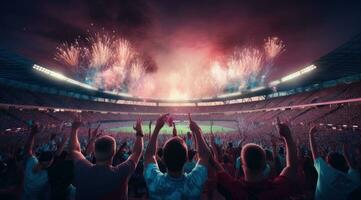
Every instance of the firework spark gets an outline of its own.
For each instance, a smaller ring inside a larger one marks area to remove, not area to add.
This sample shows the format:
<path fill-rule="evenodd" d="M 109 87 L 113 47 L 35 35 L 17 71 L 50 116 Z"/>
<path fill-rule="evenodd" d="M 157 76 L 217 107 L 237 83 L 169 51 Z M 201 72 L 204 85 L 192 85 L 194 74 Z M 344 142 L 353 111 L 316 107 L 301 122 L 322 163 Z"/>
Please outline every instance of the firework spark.
<path fill-rule="evenodd" d="M 284 45 L 282 40 L 281 40 L 277 37 L 268 37 L 265 41 L 264 48 L 266 56 L 269 59 L 273 59 L 280 55 L 281 53 L 285 51 L 285 45 Z"/>
<path fill-rule="evenodd" d="M 107 65 L 111 62 L 113 54 L 112 49 L 112 42 L 110 38 L 106 35 L 100 35 L 98 34 L 94 37 L 89 38 L 91 45 L 89 52 L 90 52 L 90 63 L 89 67 L 98 70 L 100 70 L 107 67 Z"/>
<path fill-rule="evenodd" d="M 268 37 L 265 41 L 263 48 L 252 47 L 236 47 L 234 51 L 229 55 L 220 55 L 222 59 L 216 60 L 210 59 L 209 49 L 203 49 L 181 48 L 176 49 L 160 60 L 163 62 L 158 62 L 158 71 L 151 73 L 147 73 L 147 65 L 141 55 L 132 45 L 129 41 L 123 38 L 118 38 L 113 36 L 96 34 L 86 39 L 82 48 L 77 41 L 73 44 L 69 44 L 65 43 L 58 47 L 55 55 L 55 59 L 65 64 L 74 68 L 80 68 L 83 70 L 76 70 L 78 77 L 83 78 L 85 82 L 99 88 L 118 92 L 127 91 L 131 94 L 136 96 L 180 99 L 213 96 L 223 93 L 226 88 L 231 84 L 238 87 L 247 87 L 251 82 L 253 86 L 259 86 L 272 65 L 274 59 L 280 55 L 285 50 L 285 46 L 279 38 L 275 37 Z"/>
<path fill-rule="evenodd" d="M 57 51 L 55 55 L 55 60 L 59 61 L 69 66 L 74 67 L 78 66 L 80 57 L 81 55 L 81 49 L 79 46 L 78 42 L 76 42 L 73 44 L 64 43 L 59 47 L 57 47 Z"/>

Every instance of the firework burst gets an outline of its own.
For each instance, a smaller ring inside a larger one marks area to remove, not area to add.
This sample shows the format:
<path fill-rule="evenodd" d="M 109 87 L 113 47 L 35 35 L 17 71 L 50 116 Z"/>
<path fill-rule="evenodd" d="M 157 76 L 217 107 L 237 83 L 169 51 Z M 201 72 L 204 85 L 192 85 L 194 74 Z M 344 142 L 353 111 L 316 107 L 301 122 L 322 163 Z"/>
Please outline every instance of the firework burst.
<path fill-rule="evenodd" d="M 128 91 L 133 95 L 144 97 L 158 97 L 162 98 L 167 97 L 179 99 L 209 96 L 214 96 L 224 92 L 224 90 L 230 85 L 237 87 L 260 86 L 263 82 L 265 76 L 273 65 L 273 60 L 285 51 L 285 46 L 280 38 L 274 37 L 269 37 L 265 39 L 263 47 L 259 48 L 254 46 L 242 47 L 236 47 L 230 55 L 222 55 L 216 59 L 210 59 L 210 54 L 207 54 L 207 49 L 203 51 L 198 49 L 177 49 L 165 59 L 164 63 L 157 63 L 159 70 L 154 73 L 147 73 L 147 62 L 128 40 L 105 34 L 96 34 L 84 40 L 82 48 L 76 40 L 73 44 L 64 43 L 59 46 L 55 55 L 55 59 L 74 69 L 78 77 L 89 84 L 98 88 L 119 92 Z M 163 67 L 167 65 L 173 67 Z"/>
<path fill-rule="evenodd" d="M 111 38 L 106 35 L 100 35 L 98 34 L 94 36 L 96 37 L 92 37 L 88 39 L 91 44 L 90 51 L 89 49 L 90 55 L 90 63 L 89 67 L 97 70 L 101 70 L 109 66 L 106 66 L 111 63 L 113 55 L 112 48 L 112 42 Z"/>
<path fill-rule="evenodd" d="M 79 46 L 78 42 L 76 42 L 73 44 L 63 43 L 61 46 L 57 47 L 57 50 L 55 54 L 55 60 L 59 61 L 68 66 L 75 67 L 77 67 L 79 63 L 81 54 L 81 49 Z"/>
<path fill-rule="evenodd" d="M 284 45 L 282 40 L 281 40 L 277 37 L 269 37 L 265 40 L 264 47 L 264 48 L 267 59 L 273 59 L 275 58 L 285 51 L 285 45 Z"/>

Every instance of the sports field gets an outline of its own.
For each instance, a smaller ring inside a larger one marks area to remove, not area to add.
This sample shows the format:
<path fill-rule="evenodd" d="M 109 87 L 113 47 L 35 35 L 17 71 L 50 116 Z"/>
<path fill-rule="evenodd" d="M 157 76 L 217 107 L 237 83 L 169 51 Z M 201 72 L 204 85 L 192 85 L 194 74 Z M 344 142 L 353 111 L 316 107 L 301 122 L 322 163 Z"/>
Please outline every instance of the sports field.
<path fill-rule="evenodd" d="M 115 132 L 124 132 L 133 133 L 134 131 L 132 126 L 131 123 L 126 123 L 116 127 L 115 127 L 108 129 L 108 131 Z M 221 132 L 223 133 L 236 131 L 236 129 L 228 126 L 223 126 L 219 124 L 214 124 L 212 129 L 214 133 Z M 190 131 L 189 128 L 188 122 L 176 122 L 176 126 L 178 134 L 185 134 Z M 204 133 L 209 133 L 211 129 L 210 123 L 199 123 L 200 127 Z M 161 133 L 169 134 L 172 134 L 172 128 L 167 125 L 166 125 L 162 128 Z M 149 132 L 148 122 L 144 122 L 143 125 L 143 130 L 144 134 Z M 152 126 L 152 131 L 154 128 L 154 123 Z"/>

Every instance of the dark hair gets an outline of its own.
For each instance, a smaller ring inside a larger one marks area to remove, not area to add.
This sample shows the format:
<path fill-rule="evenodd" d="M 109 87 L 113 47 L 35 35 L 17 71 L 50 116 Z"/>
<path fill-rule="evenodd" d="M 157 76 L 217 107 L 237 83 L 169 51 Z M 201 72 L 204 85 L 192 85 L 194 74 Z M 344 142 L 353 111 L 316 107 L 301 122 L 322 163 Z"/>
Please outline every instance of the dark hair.
<path fill-rule="evenodd" d="M 181 171 L 183 167 L 183 166 L 187 160 L 187 147 L 184 141 L 184 140 L 179 137 L 172 137 L 164 144 L 163 151 L 163 159 L 166 166 L 168 170 L 173 171 Z"/>
<path fill-rule="evenodd" d="M 39 156 L 39 162 L 48 162 L 52 160 L 53 158 L 53 153 L 49 151 L 43 151 L 45 152 L 41 152 Z"/>
<path fill-rule="evenodd" d="M 244 146 L 241 153 L 242 159 L 242 161 L 248 169 L 256 171 L 261 171 L 264 169 L 265 163 L 265 156 L 266 158 L 265 152 L 263 148 L 256 144 L 248 144 Z"/>
<path fill-rule="evenodd" d="M 95 151 L 95 156 L 97 160 L 102 161 L 106 160 L 111 158 L 115 152 L 115 139 L 110 136 L 103 136 L 101 137 L 95 141 L 94 149 Z"/>
<path fill-rule="evenodd" d="M 347 163 L 343 155 L 339 153 L 335 152 L 330 152 L 327 156 L 327 160 L 328 164 L 332 166 L 334 168 L 345 173 L 347 173 L 348 169 Z"/>

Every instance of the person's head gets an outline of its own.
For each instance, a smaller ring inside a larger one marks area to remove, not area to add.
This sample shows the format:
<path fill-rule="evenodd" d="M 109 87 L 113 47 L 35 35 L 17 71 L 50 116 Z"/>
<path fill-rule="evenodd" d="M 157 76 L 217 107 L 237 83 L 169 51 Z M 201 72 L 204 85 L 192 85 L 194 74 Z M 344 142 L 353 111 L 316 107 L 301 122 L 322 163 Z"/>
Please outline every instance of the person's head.
<path fill-rule="evenodd" d="M 43 151 L 45 152 L 41 152 L 39 156 L 39 165 L 41 169 L 45 169 L 51 166 L 51 165 L 53 161 L 53 153 L 49 151 Z"/>
<path fill-rule="evenodd" d="M 256 144 L 246 144 L 242 149 L 241 155 L 242 163 L 243 163 L 242 167 L 245 173 L 249 172 L 255 174 L 257 174 L 262 173 L 265 167 L 266 161 L 266 155 L 264 149 L 260 146 Z"/>
<path fill-rule="evenodd" d="M 163 147 L 163 159 L 164 163 L 169 171 L 176 172 L 178 172 L 182 170 L 184 165 L 188 158 L 187 157 L 187 147 L 184 141 L 184 140 L 179 137 L 173 137 L 166 141 L 166 142 Z"/>
<path fill-rule="evenodd" d="M 347 173 L 348 169 L 348 166 L 346 161 L 344 157 L 344 156 L 339 153 L 335 152 L 331 152 L 327 155 L 326 159 L 328 164 L 334 168 L 345 173 Z"/>
<path fill-rule="evenodd" d="M 97 162 L 104 162 L 111 161 L 113 158 L 115 154 L 116 148 L 116 143 L 114 138 L 110 136 L 103 136 L 99 138 L 95 141 L 94 149 L 95 155 L 95 157 Z"/>

